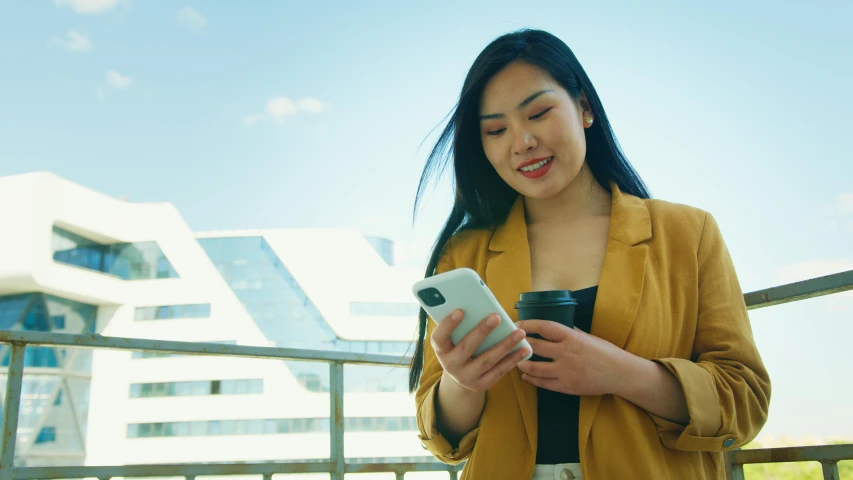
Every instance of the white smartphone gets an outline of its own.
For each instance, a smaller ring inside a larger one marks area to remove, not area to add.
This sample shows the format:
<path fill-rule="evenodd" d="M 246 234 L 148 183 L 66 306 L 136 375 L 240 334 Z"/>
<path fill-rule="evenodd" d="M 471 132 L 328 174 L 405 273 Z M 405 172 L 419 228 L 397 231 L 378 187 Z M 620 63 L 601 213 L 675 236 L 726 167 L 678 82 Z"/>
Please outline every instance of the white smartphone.
<path fill-rule="evenodd" d="M 455 346 L 488 315 L 498 314 L 501 320 L 499 325 L 486 337 L 475 351 L 475 357 L 500 342 L 517 329 L 514 323 L 476 272 L 468 268 L 460 268 L 417 281 L 413 287 L 413 294 L 428 314 L 436 323 L 440 322 L 456 309 L 461 309 L 464 313 L 463 321 L 451 332 L 451 340 Z M 522 339 L 513 349 L 526 348 L 532 353 L 532 350 L 526 339 Z M 525 359 L 530 359 L 531 353 Z"/>

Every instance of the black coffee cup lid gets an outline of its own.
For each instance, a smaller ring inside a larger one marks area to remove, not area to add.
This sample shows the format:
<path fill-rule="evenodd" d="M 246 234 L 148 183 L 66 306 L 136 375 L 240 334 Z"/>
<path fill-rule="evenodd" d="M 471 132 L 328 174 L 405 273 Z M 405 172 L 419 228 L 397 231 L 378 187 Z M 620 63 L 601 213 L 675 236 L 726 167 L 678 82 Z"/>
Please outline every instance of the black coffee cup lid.
<path fill-rule="evenodd" d="M 518 303 L 515 308 L 519 308 L 519 304 L 537 304 L 541 305 L 546 304 L 558 304 L 562 305 L 577 304 L 577 300 L 573 298 L 569 290 L 553 290 L 549 291 L 544 291 L 524 292 L 520 294 Z"/>

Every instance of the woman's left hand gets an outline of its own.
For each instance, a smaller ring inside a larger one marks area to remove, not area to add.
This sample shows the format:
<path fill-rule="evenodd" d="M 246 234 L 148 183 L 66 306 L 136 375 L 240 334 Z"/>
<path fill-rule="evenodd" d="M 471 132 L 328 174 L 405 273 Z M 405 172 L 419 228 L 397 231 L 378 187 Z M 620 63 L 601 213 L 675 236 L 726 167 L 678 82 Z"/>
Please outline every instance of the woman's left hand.
<path fill-rule="evenodd" d="M 523 372 L 522 379 L 541 388 L 572 395 L 596 395 L 615 394 L 625 379 L 625 364 L 633 355 L 602 339 L 586 333 L 576 328 L 572 329 L 556 322 L 541 320 L 523 320 L 515 324 L 529 334 L 534 333 L 540 335 L 542 339 L 527 337 L 535 355 L 552 359 L 552 362 L 527 360 L 519 363 L 518 368 Z"/>

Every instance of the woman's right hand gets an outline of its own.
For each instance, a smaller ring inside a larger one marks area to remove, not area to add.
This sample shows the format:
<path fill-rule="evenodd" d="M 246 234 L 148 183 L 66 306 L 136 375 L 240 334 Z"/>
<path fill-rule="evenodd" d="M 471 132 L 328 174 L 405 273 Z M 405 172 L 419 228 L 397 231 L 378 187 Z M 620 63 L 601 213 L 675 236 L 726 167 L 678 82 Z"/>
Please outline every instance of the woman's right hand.
<path fill-rule="evenodd" d="M 461 322 L 464 316 L 462 310 L 455 310 L 434 328 L 430 339 L 431 345 L 439 362 L 444 369 L 444 373 L 465 389 L 477 392 L 485 392 L 530 353 L 528 348 L 521 348 L 510 354 L 511 350 L 526 336 L 525 332 L 520 329 L 515 330 L 506 338 L 476 357 L 472 356 L 480 344 L 500 324 L 500 317 L 496 314 L 488 315 L 456 345 L 452 344 L 451 333 Z"/>

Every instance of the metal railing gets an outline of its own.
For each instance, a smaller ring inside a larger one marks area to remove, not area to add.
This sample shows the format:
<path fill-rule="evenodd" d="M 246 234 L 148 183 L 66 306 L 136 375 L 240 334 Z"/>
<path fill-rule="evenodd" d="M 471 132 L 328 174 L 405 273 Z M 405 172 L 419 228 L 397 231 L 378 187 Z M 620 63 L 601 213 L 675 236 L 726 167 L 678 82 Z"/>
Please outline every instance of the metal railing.
<path fill-rule="evenodd" d="M 23 331 L 0 330 L 0 343 L 12 344 L 3 413 L 2 446 L 0 453 L 0 480 L 26 480 L 94 477 L 103 480 L 115 477 L 181 476 L 188 480 L 207 475 L 261 475 L 264 480 L 270 480 L 273 474 L 330 473 L 332 480 L 343 480 L 345 473 L 391 472 L 400 480 L 408 472 L 447 472 L 450 478 L 456 480 L 462 465 L 452 466 L 437 462 L 347 463 L 344 454 L 344 431 L 343 378 L 344 364 L 381 365 L 408 365 L 409 358 L 387 355 L 198 343 Z M 316 461 L 203 464 L 137 465 L 69 467 L 14 467 L 14 461 L 26 347 L 39 345 L 149 351 L 165 353 L 327 362 L 330 369 L 330 458 Z M 725 454 L 727 479 L 743 480 L 743 464 L 808 461 L 821 461 L 825 479 L 838 479 L 837 461 L 853 459 L 853 445 L 818 446 L 729 451 Z M 749 293 L 744 296 L 748 309 L 754 309 L 846 291 L 853 290 L 853 271 L 841 273 Z"/>
<path fill-rule="evenodd" d="M 821 464 L 824 479 L 835 480 L 839 479 L 838 461 L 853 459 L 853 444 L 846 445 L 831 445 L 741 450 L 727 452 L 727 478 L 731 480 L 744 480 L 744 464 L 798 462 L 817 462 Z"/>
<path fill-rule="evenodd" d="M 257 474 L 268 480 L 274 474 L 299 473 L 330 473 L 333 480 L 343 480 L 344 473 L 391 472 L 401 479 L 406 472 L 445 471 L 455 480 L 461 468 L 436 462 L 388 463 L 346 463 L 344 456 L 344 431 L 343 378 L 344 364 L 407 366 L 407 358 L 387 355 L 344 352 L 183 342 L 40 332 L 0 330 L 0 343 L 11 343 L 11 350 L 3 415 L 2 454 L 0 458 L 0 480 L 13 480 L 76 478 L 94 477 L 103 480 L 114 477 L 183 476 L 190 480 L 197 476 Z M 24 358 L 26 346 L 54 346 L 149 351 L 164 353 L 325 362 L 330 364 L 330 458 L 326 460 L 299 462 L 104 466 L 100 467 L 14 467 L 17 428 L 24 369 Z"/>

